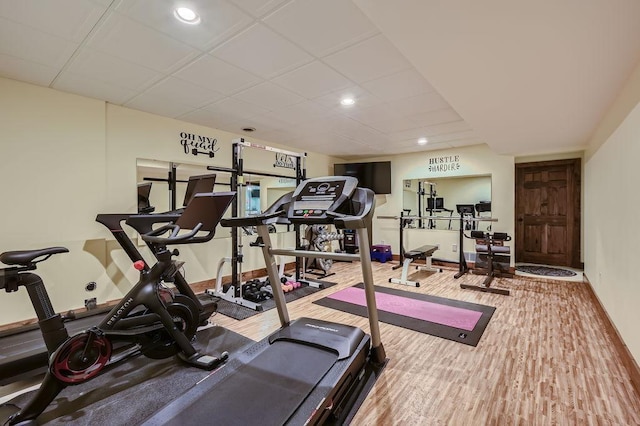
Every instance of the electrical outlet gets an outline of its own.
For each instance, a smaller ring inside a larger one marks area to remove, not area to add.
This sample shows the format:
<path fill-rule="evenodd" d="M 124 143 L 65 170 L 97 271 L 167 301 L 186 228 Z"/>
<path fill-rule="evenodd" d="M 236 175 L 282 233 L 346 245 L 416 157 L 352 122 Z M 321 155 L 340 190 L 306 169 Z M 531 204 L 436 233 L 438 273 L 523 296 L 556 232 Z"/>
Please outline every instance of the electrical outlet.
<path fill-rule="evenodd" d="M 457 244 L 452 244 L 452 252 L 457 252 Z"/>
<path fill-rule="evenodd" d="M 385 245 L 385 240 L 381 240 L 381 245 Z"/>

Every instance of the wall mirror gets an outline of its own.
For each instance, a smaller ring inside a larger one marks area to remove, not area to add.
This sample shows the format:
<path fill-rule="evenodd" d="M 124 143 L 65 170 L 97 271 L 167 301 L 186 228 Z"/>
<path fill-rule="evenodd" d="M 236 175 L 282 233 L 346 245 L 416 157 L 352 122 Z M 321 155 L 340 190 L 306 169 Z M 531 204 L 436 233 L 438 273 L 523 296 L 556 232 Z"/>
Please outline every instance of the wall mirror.
<path fill-rule="evenodd" d="M 206 165 L 199 165 L 183 163 L 172 163 L 164 161 L 145 159 L 137 159 L 137 188 L 138 211 L 142 213 L 161 213 L 181 208 L 186 205 L 194 192 L 210 191 L 212 184 L 214 192 L 231 190 L 232 173 L 227 171 L 208 170 Z M 295 178 L 262 176 L 249 173 L 245 173 L 239 184 L 237 196 L 238 204 L 238 216 L 254 215 L 263 212 L 281 196 L 294 190 L 296 186 Z M 285 225 L 276 225 L 271 229 L 275 232 L 287 232 L 289 228 Z M 169 183 L 171 179 L 170 173 L 175 173 L 175 189 L 171 190 Z M 216 233 L 216 237 L 226 237 L 229 233 Z M 224 216 L 231 217 L 231 207 Z M 251 234 L 253 230 L 245 230 L 245 234 Z"/>
<path fill-rule="evenodd" d="M 460 211 L 465 215 L 491 217 L 491 176 L 487 175 L 476 176 L 418 179 L 405 180 L 403 187 L 403 215 L 416 218 L 407 224 L 409 228 L 459 231 L 460 225 Z"/>

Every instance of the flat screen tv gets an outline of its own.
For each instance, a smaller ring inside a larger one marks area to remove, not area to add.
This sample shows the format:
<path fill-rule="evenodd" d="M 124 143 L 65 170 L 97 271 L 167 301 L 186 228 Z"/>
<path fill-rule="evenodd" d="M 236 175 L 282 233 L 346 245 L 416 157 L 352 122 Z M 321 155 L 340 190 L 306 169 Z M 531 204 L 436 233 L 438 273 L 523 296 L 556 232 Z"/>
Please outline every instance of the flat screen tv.
<path fill-rule="evenodd" d="M 359 182 L 359 186 L 372 189 L 377 194 L 391 194 L 391 161 L 385 161 L 383 162 L 349 163 L 339 164 L 334 164 L 334 176 L 352 176 L 357 178 Z"/>

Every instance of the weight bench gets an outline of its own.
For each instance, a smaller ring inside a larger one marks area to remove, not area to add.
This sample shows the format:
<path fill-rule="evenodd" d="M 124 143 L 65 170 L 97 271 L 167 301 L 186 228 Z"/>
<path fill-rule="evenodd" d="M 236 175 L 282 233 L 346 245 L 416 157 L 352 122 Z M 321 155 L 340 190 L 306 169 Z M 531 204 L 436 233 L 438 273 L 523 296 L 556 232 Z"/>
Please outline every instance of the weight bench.
<path fill-rule="evenodd" d="M 510 278 L 514 276 L 508 272 L 510 255 L 510 247 L 504 245 L 504 242 L 510 241 L 511 237 L 505 233 L 501 232 L 496 232 L 492 233 L 480 231 L 471 231 L 471 238 L 476 239 L 476 245 L 475 247 L 477 255 L 476 265 L 480 266 L 483 257 L 486 257 L 486 267 L 474 267 L 473 273 L 487 276 L 482 285 L 478 286 L 466 284 L 460 284 L 461 288 L 503 295 L 510 295 L 509 290 L 491 287 L 491 283 L 495 277 L 506 277 Z"/>
<path fill-rule="evenodd" d="M 403 262 L 400 264 L 393 267 L 394 270 L 402 267 L 402 271 L 401 278 L 390 278 L 388 282 L 392 283 L 412 286 L 417 287 L 421 285 L 416 281 L 411 281 L 407 279 L 409 266 L 414 260 L 426 260 L 426 265 L 416 265 L 416 269 L 434 272 L 442 272 L 442 269 L 432 267 L 432 254 L 440 247 L 432 245 L 426 245 L 403 253 Z"/>

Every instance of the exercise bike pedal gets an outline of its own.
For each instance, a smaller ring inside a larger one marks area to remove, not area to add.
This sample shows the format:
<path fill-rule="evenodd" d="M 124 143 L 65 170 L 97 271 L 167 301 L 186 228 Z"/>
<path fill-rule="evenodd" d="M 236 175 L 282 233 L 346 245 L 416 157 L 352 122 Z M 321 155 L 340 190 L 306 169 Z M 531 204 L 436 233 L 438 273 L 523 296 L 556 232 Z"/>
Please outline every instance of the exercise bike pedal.
<path fill-rule="evenodd" d="M 211 370 L 217 367 L 221 364 L 227 361 L 229 354 L 225 351 L 218 357 L 211 356 L 211 355 L 196 353 L 189 357 L 188 357 L 181 352 L 177 354 L 180 359 L 189 364 L 199 368 L 207 370 Z"/>

